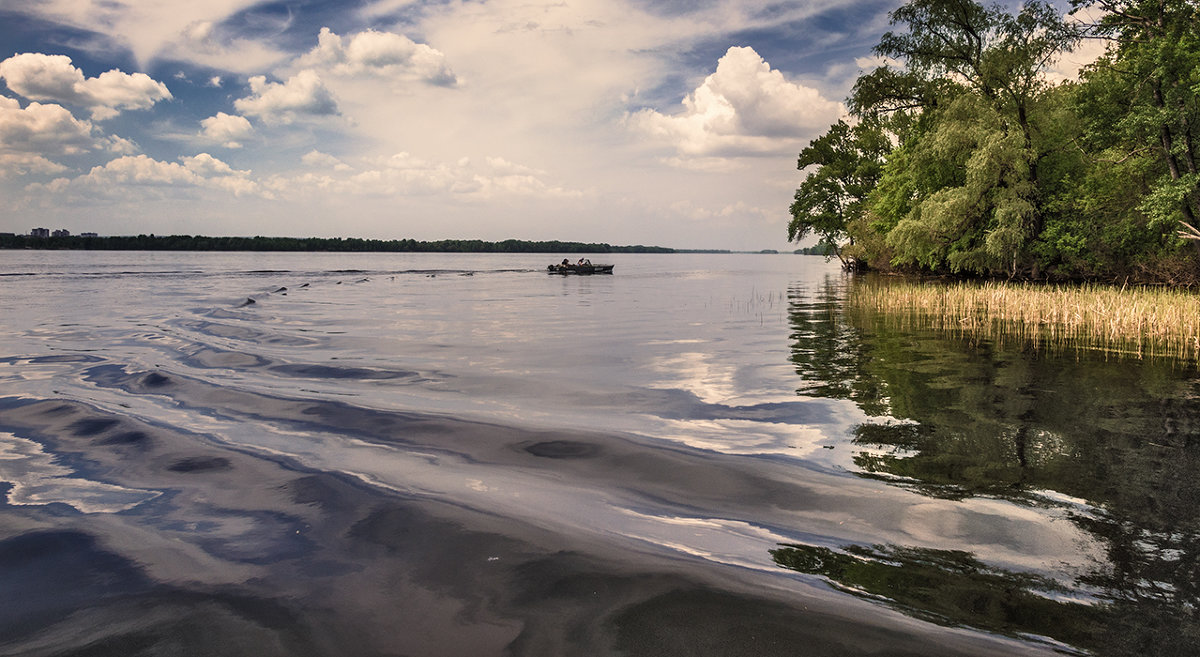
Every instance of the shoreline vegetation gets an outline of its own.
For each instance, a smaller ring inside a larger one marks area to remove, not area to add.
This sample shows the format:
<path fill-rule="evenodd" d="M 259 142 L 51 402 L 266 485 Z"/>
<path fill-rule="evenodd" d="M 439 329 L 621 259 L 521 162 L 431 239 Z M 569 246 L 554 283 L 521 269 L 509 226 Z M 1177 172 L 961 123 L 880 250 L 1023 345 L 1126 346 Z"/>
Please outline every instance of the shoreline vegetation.
<path fill-rule="evenodd" d="M 897 279 L 864 281 L 851 287 L 846 306 L 849 313 L 872 313 L 904 326 L 924 327 L 970 339 L 986 339 L 1002 342 L 1013 340 L 1033 350 L 1087 350 L 1139 358 L 1158 357 L 1200 361 L 1200 296 L 1190 291 L 1164 287 L 1120 287 L 1094 284 L 1074 285 L 998 282 L 943 282 Z"/>
<path fill-rule="evenodd" d="M 811 235 L 828 245 L 847 269 L 941 276 L 1053 282 L 1102 281 L 1200 287 L 1200 100 L 1195 92 L 1200 81 L 1200 4 L 1193 0 L 1071 0 L 1071 15 L 1045 0 L 1031 0 L 1013 8 L 971 0 L 909 0 L 890 14 L 891 30 L 882 35 L 873 52 L 886 64 L 859 76 L 846 103 L 850 113 L 800 151 L 796 166 L 805 176 L 790 205 L 789 240 L 797 242 Z M 1088 42 L 1105 44 L 1105 53 L 1072 77 L 1054 76 L 1053 63 Z"/>
<path fill-rule="evenodd" d="M 130 236 L 64 236 L 36 237 L 28 235 L 0 234 L 0 249 L 81 250 L 119 250 L 312 252 L 434 252 L 457 253 L 676 253 L 685 251 L 655 246 L 617 246 L 601 243 L 514 240 L 493 241 L 453 239 L 430 241 L 408 239 L 388 240 L 354 238 L 238 237 L 187 235 L 157 236 L 153 234 Z"/>

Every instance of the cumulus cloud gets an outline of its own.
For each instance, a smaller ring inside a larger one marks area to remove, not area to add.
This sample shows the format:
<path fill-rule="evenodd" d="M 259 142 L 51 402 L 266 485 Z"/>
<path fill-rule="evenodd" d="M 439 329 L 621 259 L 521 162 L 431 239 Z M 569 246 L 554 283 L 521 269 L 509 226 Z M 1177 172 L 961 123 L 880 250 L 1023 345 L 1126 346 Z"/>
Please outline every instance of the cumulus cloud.
<path fill-rule="evenodd" d="M 99 193 L 128 198 L 131 188 L 156 189 L 171 192 L 182 189 L 197 188 L 220 190 L 238 196 L 263 194 L 259 184 L 250 178 L 250 171 L 236 170 L 205 152 L 195 156 L 182 158 L 177 162 L 165 162 L 142 155 L 120 157 L 93 168 L 87 174 L 74 178 L 59 178 L 45 184 L 30 185 L 27 189 L 34 192 L 43 190 L 56 193 L 87 190 L 90 197 Z"/>
<path fill-rule="evenodd" d="M 122 109 L 147 109 L 159 101 L 173 98 L 166 86 L 142 73 L 128 74 L 114 68 L 94 78 L 86 78 L 67 56 L 36 53 L 21 53 L 0 62 L 0 76 L 12 91 L 31 100 L 49 100 L 84 108 L 90 111 L 94 119 L 106 119 L 116 116 Z"/>
<path fill-rule="evenodd" d="M 845 109 L 840 103 L 823 98 L 817 90 L 789 82 L 750 47 L 732 47 L 720 58 L 715 72 L 683 100 L 684 111 L 671 116 L 651 109 L 644 109 L 628 117 L 629 125 L 636 130 L 673 145 L 681 154 L 690 156 L 739 155 L 794 151 L 796 141 L 816 135 L 845 114 Z"/>
<path fill-rule="evenodd" d="M 581 198 L 585 193 L 555 185 L 547 181 L 548 173 L 491 156 L 478 161 L 463 157 L 453 162 L 432 162 L 405 152 L 372 161 L 367 169 L 345 176 L 337 176 L 326 173 L 311 173 L 291 178 L 278 177 L 267 183 L 272 190 L 298 196 L 315 190 L 353 196 L 424 196 L 445 195 L 466 201 L 486 201 L 504 197 L 567 198 Z M 327 165 L 337 159 L 314 150 L 302 158 L 310 165 Z M 351 168 L 344 165 L 333 167 L 335 171 L 348 172 Z"/>
<path fill-rule="evenodd" d="M 6 153 L 0 152 L 0 179 L 14 175 L 47 174 L 53 175 L 65 171 L 66 167 L 35 153 Z"/>
<path fill-rule="evenodd" d="M 93 135 L 93 127 L 90 122 L 77 120 L 67 109 L 59 105 L 33 102 L 23 109 L 15 98 L 0 97 L 0 150 L 46 154 L 73 154 L 93 149 L 98 144 Z"/>
<path fill-rule="evenodd" d="M 291 124 L 298 120 L 336 116 L 340 113 L 335 99 L 316 72 L 306 68 L 282 83 L 267 82 L 265 76 L 255 76 L 249 79 L 252 95 L 235 101 L 234 107 L 243 114 L 255 117 L 271 124 Z"/>
<path fill-rule="evenodd" d="M 444 54 L 426 44 L 419 44 L 400 34 L 367 30 L 345 39 L 323 26 L 318 36 L 318 45 L 298 60 L 298 64 L 305 67 L 327 70 L 336 75 L 358 76 L 367 75 L 418 80 L 438 86 L 456 86 L 458 79 L 446 63 Z"/>
<path fill-rule="evenodd" d="M 348 171 L 353 168 L 336 157 L 319 151 L 315 149 L 302 156 L 301 160 L 304 164 L 314 167 L 328 168 L 337 171 Z"/>
<path fill-rule="evenodd" d="M 239 140 L 245 139 L 254 131 L 248 120 L 241 116 L 227 114 L 219 111 L 216 115 L 204 119 L 200 122 L 202 127 L 201 134 L 205 139 L 219 143 L 227 148 L 241 148 L 242 144 Z"/>

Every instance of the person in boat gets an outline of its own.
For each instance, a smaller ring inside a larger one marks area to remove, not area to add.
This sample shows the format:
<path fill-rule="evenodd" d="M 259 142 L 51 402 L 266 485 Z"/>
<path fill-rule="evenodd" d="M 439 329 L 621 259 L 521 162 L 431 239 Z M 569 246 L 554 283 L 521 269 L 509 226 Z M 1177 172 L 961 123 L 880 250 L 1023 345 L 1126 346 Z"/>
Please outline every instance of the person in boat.
<path fill-rule="evenodd" d="M 564 258 L 560 264 L 561 267 L 568 267 L 570 266 L 569 259 L 565 258 Z"/>

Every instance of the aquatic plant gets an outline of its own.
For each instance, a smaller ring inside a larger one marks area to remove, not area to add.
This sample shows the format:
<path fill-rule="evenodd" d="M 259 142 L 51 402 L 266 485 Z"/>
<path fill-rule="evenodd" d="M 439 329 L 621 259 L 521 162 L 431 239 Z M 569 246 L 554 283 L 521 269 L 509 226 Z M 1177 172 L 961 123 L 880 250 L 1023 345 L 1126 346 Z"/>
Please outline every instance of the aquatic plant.
<path fill-rule="evenodd" d="M 984 283 L 951 283 L 872 279 L 853 285 L 846 304 L 849 312 L 882 314 L 890 321 L 948 331 L 966 337 L 1000 341 L 1017 340 L 1034 349 L 1088 349 L 1139 357 L 1165 357 L 1195 360 L 1200 358 L 1200 296 L 1191 291 L 1171 288 L 988 282 Z"/>

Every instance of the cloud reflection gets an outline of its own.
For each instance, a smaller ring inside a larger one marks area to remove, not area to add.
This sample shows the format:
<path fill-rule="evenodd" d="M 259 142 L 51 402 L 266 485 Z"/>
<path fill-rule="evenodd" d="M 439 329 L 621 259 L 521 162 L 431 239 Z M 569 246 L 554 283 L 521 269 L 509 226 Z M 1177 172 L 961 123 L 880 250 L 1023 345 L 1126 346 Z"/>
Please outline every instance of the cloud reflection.
<path fill-rule="evenodd" d="M 83 513 L 114 513 L 127 510 L 158 496 L 160 492 L 131 489 L 72 476 L 72 470 L 55 462 L 54 456 L 43 451 L 42 446 L 36 442 L 16 437 L 10 433 L 0 433 L 0 480 L 12 485 L 6 496 L 8 503 L 14 505 L 44 505 L 56 503 L 66 504 Z"/>

